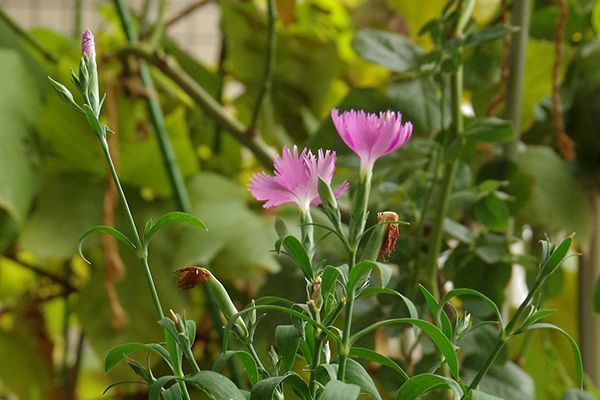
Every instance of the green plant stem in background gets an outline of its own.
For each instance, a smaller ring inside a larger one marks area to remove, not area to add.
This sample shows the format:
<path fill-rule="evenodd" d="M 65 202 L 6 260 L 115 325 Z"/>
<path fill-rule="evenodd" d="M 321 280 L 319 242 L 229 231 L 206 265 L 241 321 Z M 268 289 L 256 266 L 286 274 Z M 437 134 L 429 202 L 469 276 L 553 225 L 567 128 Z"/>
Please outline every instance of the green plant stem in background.
<path fill-rule="evenodd" d="M 191 202 L 180 169 L 178 165 L 172 145 L 165 126 L 164 117 L 158 100 L 155 96 L 146 97 L 146 102 L 149 113 L 156 132 L 161 151 L 170 180 L 174 195 L 176 199 L 179 210 L 189 213 L 191 212 Z M 130 43 L 136 44 L 140 41 L 132 20 L 131 14 L 127 5 L 123 0 L 114 0 L 115 7 L 117 8 L 123 28 Z M 205 289 L 204 293 L 207 300 L 214 327 L 218 327 L 221 323 L 220 318 L 220 312 L 213 297 L 213 293 Z M 143 85 L 149 93 L 154 93 L 155 89 L 153 81 L 148 67 L 144 61 L 140 66 L 140 73 Z M 240 385 L 243 381 L 238 368 L 232 362 L 232 373 L 234 381 Z M 222 339 L 222 330 L 215 328 L 221 337 Z"/>
<path fill-rule="evenodd" d="M 530 15 L 532 4 L 531 0 L 521 0 L 513 2 L 513 8 L 512 25 L 520 28 L 520 30 L 514 33 L 512 37 L 510 56 L 509 72 L 505 106 L 505 118 L 511 121 L 513 126 L 513 136 L 512 140 L 504 145 L 503 149 L 505 157 L 510 160 L 514 160 L 516 155 L 517 147 L 520 137 L 525 65 L 529 32 Z"/>
<path fill-rule="evenodd" d="M 225 69 L 225 62 L 227 58 L 227 39 L 224 34 L 221 40 L 219 58 L 218 62 L 216 76 L 217 74 L 217 84 L 215 96 L 215 101 L 220 104 L 224 103 L 223 102 L 223 92 L 225 81 L 226 72 Z M 213 153 L 217 154 L 221 152 L 222 144 L 222 129 L 219 124 L 215 124 L 213 144 Z"/>
<path fill-rule="evenodd" d="M 142 62 L 140 66 L 140 76 L 144 87 L 150 95 L 145 99 L 147 108 L 154 128 L 161 152 L 178 207 L 181 211 L 188 212 L 191 208 L 191 204 L 188 197 L 183 177 L 177 163 L 176 157 L 165 126 L 164 116 L 157 97 L 154 95 L 156 91 L 149 69 L 146 63 Z M 129 42 L 133 44 L 139 43 L 139 38 L 137 33 L 128 7 L 124 0 L 114 0 L 115 6 L 117 8 L 122 25 Z"/>
<path fill-rule="evenodd" d="M 230 116 L 226 109 L 213 98 L 210 94 L 188 75 L 178 67 L 171 62 L 168 58 L 159 56 L 157 53 L 138 46 L 130 46 L 124 48 L 119 52 L 122 54 L 129 54 L 144 59 L 156 67 L 174 82 L 210 117 L 219 125 L 228 132 L 242 145 L 252 152 L 258 161 L 266 167 L 271 167 L 274 154 L 267 144 L 262 141 L 258 135 L 249 135 L 248 130 L 240 121 Z"/>
<path fill-rule="evenodd" d="M 82 32 L 83 32 L 82 27 L 84 0 L 75 0 L 74 20 L 73 33 L 73 37 L 78 40 L 81 36 Z"/>
<path fill-rule="evenodd" d="M 311 261 L 314 255 L 314 228 L 312 216 L 309 209 L 305 211 L 301 211 L 300 216 L 300 221 L 301 235 L 302 243 Z"/>
<path fill-rule="evenodd" d="M 253 110 L 249 130 L 251 133 L 255 131 L 262 106 L 265 98 L 270 92 L 272 84 L 272 72 L 275 59 L 276 33 L 276 13 L 274 0 L 266 0 L 267 4 L 267 39 L 264 57 L 264 67 L 262 79 L 258 91 Z"/>
<path fill-rule="evenodd" d="M 348 284 L 346 291 L 346 303 L 344 313 L 344 326 L 342 338 L 342 344 L 340 345 L 339 354 L 338 380 L 339 380 L 344 382 L 347 362 L 351 348 L 350 340 L 352 321 L 354 300 L 355 298 L 355 287 Z M 351 271 L 356 261 L 356 251 L 354 248 L 349 255 L 349 271 Z"/>
<path fill-rule="evenodd" d="M 461 107 L 463 92 L 463 68 L 461 64 L 453 74 L 450 81 L 451 89 L 452 130 L 453 136 L 451 143 L 455 145 L 453 149 L 454 153 L 450 155 L 450 159 L 446 160 L 444 176 L 443 176 L 441 189 L 441 197 L 437 206 L 437 212 L 433 221 L 431 240 L 428 255 L 427 270 L 428 286 L 435 298 L 439 298 L 438 277 L 438 263 L 437 259 L 440 253 L 444 230 L 444 222 L 447 213 L 449 201 L 460 162 L 461 153 L 465 143 L 464 130 L 464 124 Z M 454 33 L 454 37 L 461 37 L 465 26 L 472 12 L 474 2 L 471 0 L 462 1 L 458 4 L 459 10 L 458 21 Z"/>
<path fill-rule="evenodd" d="M 15 33 L 28 43 L 47 60 L 54 64 L 58 62 L 58 58 L 47 49 L 43 46 L 32 36 L 17 24 L 13 19 L 8 16 L 4 10 L 0 6 L 0 19 L 4 21 Z"/>
<path fill-rule="evenodd" d="M 514 334 L 514 329 L 516 325 L 521 319 L 535 295 L 537 294 L 548 276 L 548 274 L 540 273 L 533 284 L 525 300 L 520 305 L 508 323 L 505 328 L 501 329 L 500 336 L 494 349 L 490 354 L 467 389 L 462 399 L 466 399 L 469 392 L 477 387 L 483 378 L 487 373 L 502 350 Z"/>
<path fill-rule="evenodd" d="M 362 234 L 366 224 L 368 209 L 368 203 L 370 194 L 372 174 L 372 170 L 361 172 L 361 174 L 354 198 L 353 207 L 353 211 L 350 217 L 349 228 L 349 243 L 351 250 L 355 257 Z"/>

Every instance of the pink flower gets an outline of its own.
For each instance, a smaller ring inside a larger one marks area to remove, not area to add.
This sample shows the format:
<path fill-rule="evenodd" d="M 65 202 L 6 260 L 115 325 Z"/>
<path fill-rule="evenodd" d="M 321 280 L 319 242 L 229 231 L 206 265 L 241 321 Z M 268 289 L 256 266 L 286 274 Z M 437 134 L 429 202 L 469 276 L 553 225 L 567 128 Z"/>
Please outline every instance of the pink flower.
<path fill-rule="evenodd" d="M 91 31 L 91 30 L 88 29 L 83 33 L 82 38 L 82 55 L 87 56 L 91 58 L 95 57 L 95 44 L 94 37 Z"/>
<path fill-rule="evenodd" d="M 321 204 L 318 192 L 318 178 L 323 179 L 327 184 L 331 184 L 332 177 L 335 169 L 336 153 L 329 150 L 325 151 L 319 149 L 316 157 L 310 150 L 304 149 L 300 154 L 296 145 L 291 152 L 287 147 L 283 147 L 282 156 L 275 159 L 274 164 L 274 177 L 263 172 L 255 174 L 250 179 L 249 189 L 256 200 L 266 201 L 263 206 L 267 208 L 274 207 L 287 203 L 296 203 L 302 212 L 308 211 L 309 207 Z M 337 198 L 348 189 L 349 185 L 345 182 L 334 191 Z"/>
<path fill-rule="evenodd" d="M 331 113 L 333 122 L 343 141 L 361 158 L 361 173 L 371 171 L 374 164 L 377 159 L 401 147 L 410 139 L 413 127 L 409 121 L 402 125 L 402 117 L 400 113 L 389 111 L 377 114 L 351 110 L 344 112 L 340 115 L 337 109 L 333 109 Z"/>

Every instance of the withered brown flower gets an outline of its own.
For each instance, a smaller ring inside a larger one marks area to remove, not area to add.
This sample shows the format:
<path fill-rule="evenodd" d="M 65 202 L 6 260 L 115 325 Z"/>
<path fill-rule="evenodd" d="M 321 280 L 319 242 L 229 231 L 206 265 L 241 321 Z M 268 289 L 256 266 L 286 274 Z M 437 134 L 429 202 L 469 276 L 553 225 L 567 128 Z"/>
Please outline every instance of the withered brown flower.
<path fill-rule="evenodd" d="M 390 211 L 383 212 L 379 212 L 377 215 L 378 221 L 381 223 L 386 223 L 384 236 L 382 244 L 380 250 L 379 257 L 385 260 L 391 255 L 395 248 L 399 233 L 399 228 L 397 222 L 399 221 L 399 217 L 397 213 Z"/>
<path fill-rule="evenodd" d="M 183 289 L 191 289 L 198 285 L 208 282 L 212 274 L 206 269 L 201 267 L 191 266 L 187 266 L 173 271 L 178 274 L 176 282 L 179 287 Z"/>

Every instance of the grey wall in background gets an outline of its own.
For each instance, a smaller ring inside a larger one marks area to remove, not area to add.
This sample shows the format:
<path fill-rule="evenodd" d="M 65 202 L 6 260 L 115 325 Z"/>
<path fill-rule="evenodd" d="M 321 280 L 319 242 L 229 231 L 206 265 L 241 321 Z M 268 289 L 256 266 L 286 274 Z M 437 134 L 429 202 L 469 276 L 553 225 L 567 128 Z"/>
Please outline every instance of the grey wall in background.
<path fill-rule="evenodd" d="M 169 35 L 173 38 L 184 48 L 200 59 L 214 65 L 218 57 L 218 53 L 220 37 L 218 28 L 219 20 L 219 8 L 213 4 L 208 4 L 201 7 L 169 29 Z M 27 29 L 41 27 L 50 28 L 70 36 L 74 29 L 75 0 L 0 0 L 0 6 L 18 23 Z M 107 29 L 99 11 L 103 7 L 111 7 L 112 0 L 83 0 L 83 28 L 90 28 L 96 30 Z M 191 4 L 196 3 L 198 0 L 169 0 L 166 14 L 168 18 Z M 139 10 L 143 0 L 128 0 L 133 9 Z M 153 1 L 152 4 L 157 5 L 159 1 Z M 152 16 L 156 15 L 156 10 L 153 10 Z"/>

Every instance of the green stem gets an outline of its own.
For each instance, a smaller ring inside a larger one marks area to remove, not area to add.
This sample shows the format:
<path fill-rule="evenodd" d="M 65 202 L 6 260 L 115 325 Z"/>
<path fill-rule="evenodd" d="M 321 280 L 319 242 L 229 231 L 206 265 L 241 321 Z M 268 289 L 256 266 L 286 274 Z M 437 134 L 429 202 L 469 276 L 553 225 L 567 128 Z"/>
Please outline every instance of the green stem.
<path fill-rule="evenodd" d="M 84 0 L 75 0 L 74 23 L 73 36 L 75 39 L 79 39 L 82 33 L 83 8 L 83 6 Z"/>
<path fill-rule="evenodd" d="M 264 99 L 264 98 L 270 91 L 272 84 L 272 79 L 271 75 L 275 58 L 276 33 L 275 26 L 276 19 L 275 12 L 274 0 L 266 0 L 267 4 L 267 39 L 266 48 L 264 56 L 264 66 L 263 75 L 254 106 L 252 114 L 251 122 L 249 126 L 249 131 L 254 133 L 256 127 Z"/>
<path fill-rule="evenodd" d="M 353 312 L 353 308 L 355 297 L 355 290 L 354 285 L 352 287 L 348 286 L 346 289 L 346 304 L 344 314 L 344 325 L 342 341 L 339 352 L 338 380 L 343 381 L 344 382 L 347 362 L 351 348 L 350 339 Z M 353 250 L 350 255 L 349 270 L 350 272 L 355 263 L 356 255 L 356 250 Z"/>
<path fill-rule="evenodd" d="M 225 34 L 221 39 L 221 44 L 217 69 L 216 76 L 217 74 L 217 86 L 215 96 L 215 101 L 220 104 L 224 103 L 223 102 L 223 89 L 225 81 L 225 77 L 226 73 L 225 68 L 225 62 L 227 58 L 227 40 Z M 213 153 L 217 154 L 221 152 L 222 144 L 222 129 L 220 125 L 216 124 L 215 125 L 213 147 Z"/>
<path fill-rule="evenodd" d="M 140 58 L 144 59 L 156 67 L 174 82 L 210 117 L 219 125 L 228 132 L 242 145 L 252 152 L 259 162 L 266 167 L 272 167 L 273 154 L 271 149 L 261 140 L 259 135 L 249 135 L 248 130 L 240 121 L 231 117 L 225 108 L 220 104 L 203 88 L 199 84 L 167 58 L 159 56 L 155 52 L 147 50 L 138 46 L 130 46 L 121 50 L 120 53 L 133 55 Z"/>
<path fill-rule="evenodd" d="M 349 228 L 349 243 L 355 258 L 360 240 L 365 228 L 367 218 L 368 206 L 371 184 L 372 174 L 372 170 L 368 170 L 363 173 L 361 171 L 360 181 L 357 187 L 353 203 L 353 211 L 350 217 Z"/>
<path fill-rule="evenodd" d="M 462 399 L 466 399 L 470 391 L 476 388 L 492 366 L 496 358 L 504 346 L 512 337 L 515 332 L 513 332 L 516 325 L 521 319 L 527 308 L 534 297 L 542 286 L 547 276 L 541 275 L 537 277 L 525 300 L 520 305 L 505 328 L 501 330 L 499 339 L 493 351 L 488 357 L 473 380 L 468 387 Z"/>
<path fill-rule="evenodd" d="M 191 202 L 184 181 L 181 171 L 177 163 L 175 154 L 165 126 L 164 117 L 158 100 L 155 96 L 151 96 L 146 99 L 146 104 L 153 124 L 156 132 L 161 152 L 177 204 L 179 210 L 186 212 L 191 212 Z M 139 38 L 134 26 L 130 11 L 124 0 L 114 0 L 115 6 L 117 8 L 122 25 L 129 42 L 134 45 L 139 43 Z M 204 293 L 208 301 L 211 317 L 218 334 L 222 339 L 222 331 L 217 328 L 221 325 L 220 316 L 220 312 L 215 299 L 213 293 L 205 288 Z M 145 89 L 150 93 L 155 93 L 155 87 L 147 65 L 145 62 L 140 65 L 140 75 Z M 235 363 L 232 363 L 232 373 L 234 381 L 240 386 L 243 382 L 239 369 Z M 181 388 L 184 389 L 185 385 Z"/>
<path fill-rule="evenodd" d="M 306 210 L 300 210 L 300 220 L 301 236 L 302 242 L 311 260 L 314 256 L 314 229 L 313 220 L 310 211 L 310 207 Z"/>
<path fill-rule="evenodd" d="M 143 255 L 140 259 L 141 259 L 144 268 L 145 276 L 146 280 L 151 292 L 151 294 L 155 308 L 160 319 L 164 318 L 164 314 L 159 298 L 152 276 L 148 261 L 147 255 Z"/>
<path fill-rule="evenodd" d="M 432 228 L 431 243 L 429 248 L 427 268 L 428 278 L 428 285 L 435 298 L 439 298 L 438 277 L 438 266 L 437 259 L 441 249 L 444 230 L 443 227 L 447 212 L 449 201 L 460 162 L 461 153 L 465 143 L 464 130 L 464 123 L 461 109 L 461 105 L 463 93 L 463 68 L 461 64 L 452 76 L 450 81 L 451 87 L 451 97 L 452 127 L 453 139 L 457 146 L 457 152 L 452 157 L 450 161 L 446 163 L 443 183 L 441 189 L 441 197 L 437 209 Z M 468 20 L 473 8 L 473 0 L 464 0 L 457 5 L 459 12 L 457 25 L 454 31 L 454 37 L 462 37 L 464 26 Z"/>
<path fill-rule="evenodd" d="M 316 371 L 318 367 L 321 363 L 321 355 L 322 351 L 323 339 L 318 335 L 315 339 L 315 343 L 313 351 L 313 358 L 310 367 L 309 387 L 309 391 L 311 398 L 316 398 L 317 385 L 316 382 Z"/>
<path fill-rule="evenodd" d="M 183 177 L 177 163 L 176 157 L 165 125 L 164 116 L 158 98 L 155 96 L 156 90 L 147 64 L 143 62 L 140 66 L 140 75 L 144 88 L 151 95 L 146 97 L 146 104 L 157 138 L 166 169 L 174 194 L 179 209 L 188 213 L 191 208 L 191 205 Z M 113 0 L 118 11 L 122 26 L 129 42 L 134 45 L 139 43 L 139 37 L 132 20 L 131 14 L 125 0 Z"/>
<path fill-rule="evenodd" d="M 510 160 L 514 160 L 520 136 L 525 66 L 527 47 L 529 32 L 529 25 L 532 2 L 531 0 L 521 0 L 513 2 L 512 25 L 521 29 L 513 34 L 512 39 L 510 55 L 509 74 L 507 85 L 507 89 L 505 109 L 505 118 L 512 121 L 513 129 L 513 138 L 509 143 L 505 144 L 503 149 L 505 157 Z"/>
<path fill-rule="evenodd" d="M 124 192 L 110 153 L 108 143 L 105 137 L 100 137 L 100 142 L 110 171 L 117 190 L 125 211 L 130 228 L 134 238 L 134 243 L 138 251 L 142 251 L 142 244 L 135 222 L 128 203 L 127 199 Z"/>
<path fill-rule="evenodd" d="M 37 40 L 17 24 L 13 19 L 8 16 L 4 10 L 0 6 L 0 20 L 3 20 L 14 32 L 28 43 L 45 58 L 52 63 L 56 64 L 58 62 L 58 58 L 47 49 L 40 44 Z"/>

